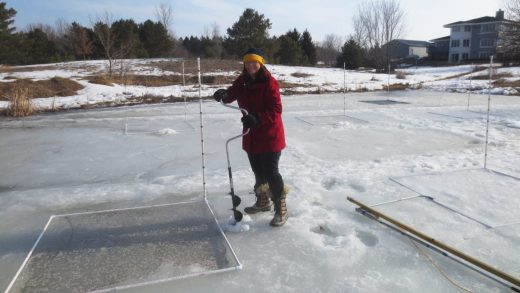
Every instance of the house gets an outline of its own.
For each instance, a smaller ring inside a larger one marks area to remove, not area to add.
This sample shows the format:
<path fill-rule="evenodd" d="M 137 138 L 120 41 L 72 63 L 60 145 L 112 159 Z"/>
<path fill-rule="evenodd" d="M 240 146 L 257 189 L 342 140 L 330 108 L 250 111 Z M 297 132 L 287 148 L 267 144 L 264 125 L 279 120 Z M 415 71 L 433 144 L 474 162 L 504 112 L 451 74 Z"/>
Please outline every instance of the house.
<path fill-rule="evenodd" d="M 496 55 L 497 47 L 500 41 L 500 30 L 507 21 L 504 18 L 504 11 L 500 10 L 496 12 L 495 17 L 487 16 L 464 21 L 460 21 L 444 25 L 445 28 L 451 29 L 449 55 L 448 59 L 450 63 L 457 63 L 466 62 L 469 60 L 487 60 L 492 55 Z"/>
<path fill-rule="evenodd" d="M 429 48 L 428 49 L 428 54 L 431 60 L 434 61 L 446 61 L 449 59 L 450 43 L 450 36 L 447 36 L 439 38 L 431 40 L 430 39 L 431 44 Z"/>
<path fill-rule="evenodd" d="M 432 43 L 424 41 L 411 40 L 395 39 L 384 45 L 384 48 L 388 50 L 388 54 L 392 61 L 403 59 L 418 59 L 423 58 L 428 56 L 428 48 Z"/>

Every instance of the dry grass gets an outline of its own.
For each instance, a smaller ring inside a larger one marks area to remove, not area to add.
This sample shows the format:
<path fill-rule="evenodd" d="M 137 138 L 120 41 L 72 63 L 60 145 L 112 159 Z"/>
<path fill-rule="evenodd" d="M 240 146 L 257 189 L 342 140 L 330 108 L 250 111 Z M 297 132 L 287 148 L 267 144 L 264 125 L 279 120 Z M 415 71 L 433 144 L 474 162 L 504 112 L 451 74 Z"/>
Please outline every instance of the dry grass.
<path fill-rule="evenodd" d="M 28 98 L 32 99 L 35 98 L 45 98 L 58 96 L 62 97 L 76 95 L 78 90 L 83 89 L 83 86 L 72 80 L 65 78 L 55 77 L 47 80 L 35 81 L 27 79 L 20 79 L 10 82 L 4 82 L 0 83 L 0 92 L 5 93 L 7 96 L 18 90 L 16 89 L 22 88 L 26 89 Z M 8 100 L 4 97 L 0 97 L 0 100 Z"/>
<path fill-rule="evenodd" d="M 384 90 L 388 90 L 388 87 L 390 91 L 394 91 L 405 90 L 411 87 L 410 86 L 407 82 L 406 84 L 390 84 L 389 88 L 388 85 L 384 85 L 383 88 Z"/>
<path fill-rule="evenodd" d="M 520 88 L 520 79 L 518 80 L 513 80 L 499 79 L 495 81 L 494 80 L 493 85 L 496 87 L 505 87 Z"/>
<path fill-rule="evenodd" d="M 85 78 L 91 83 L 112 86 L 113 84 L 128 85 L 151 87 L 158 87 L 176 85 L 182 85 L 183 83 L 182 76 L 178 75 L 132 75 L 107 77 L 102 75 L 98 75 Z M 206 76 L 202 75 L 202 84 L 218 85 L 225 84 L 231 84 L 236 77 L 224 75 L 214 75 Z M 198 77 L 194 75 L 185 76 L 185 85 L 194 85 L 198 84 Z"/>
<path fill-rule="evenodd" d="M 43 66 L 23 66 L 19 67 L 5 66 L 0 66 L 0 73 L 7 73 L 26 72 L 30 72 L 46 70 L 55 70 L 59 69 L 59 66 L 55 65 L 47 65 Z"/>
<path fill-rule="evenodd" d="M 201 72 L 223 72 L 236 71 L 238 75 L 241 72 L 243 68 L 242 62 L 235 60 L 206 59 L 201 59 Z M 157 68 L 164 71 L 168 71 L 178 73 L 182 73 L 182 61 L 163 61 L 151 62 L 146 65 L 153 68 Z M 196 60 L 184 60 L 185 70 L 185 74 L 196 75 L 197 73 L 197 64 Z"/>
<path fill-rule="evenodd" d="M 25 117 L 34 114 L 36 110 L 28 94 L 28 88 L 17 87 L 8 93 L 6 98 L 9 102 L 9 105 L 5 113 L 6 116 L 15 117 Z"/>
<path fill-rule="evenodd" d="M 406 73 L 401 71 L 397 71 L 396 75 L 395 75 L 397 79 L 403 80 L 407 78 L 407 74 Z"/>
<path fill-rule="evenodd" d="M 495 74 L 492 76 L 492 80 L 497 80 L 505 78 L 513 77 L 514 76 L 510 73 L 501 73 L 499 74 Z M 489 80 L 489 74 L 485 74 L 487 75 L 481 75 L 472 77 L 473 80 Z"/>
<path fill-rule="evenodd" d="M 292 73 L 291 76 L 298 78 L 305 78 L 310 77 L 315 75 L 301 72 L 294 72 L 296 73 Z"/>

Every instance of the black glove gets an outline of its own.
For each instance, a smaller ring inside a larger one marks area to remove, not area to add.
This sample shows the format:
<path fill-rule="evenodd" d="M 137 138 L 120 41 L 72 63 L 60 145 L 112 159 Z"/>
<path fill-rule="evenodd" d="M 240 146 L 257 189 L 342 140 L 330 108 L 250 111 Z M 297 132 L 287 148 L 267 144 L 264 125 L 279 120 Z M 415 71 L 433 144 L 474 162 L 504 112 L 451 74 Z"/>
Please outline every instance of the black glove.
<path fill-rule="evenodd" d="M 244 128 L 253 128 L 257 127 L 260 123 L 260 121 L 257 115 L 253 113 L 251 113 L 247 115 L 242 117 L 241 120 L 243 124 Z"/>
<path fill-rule="evenodd" d="M 228 94 L 226 89 L 218 89 L 213 95 L 214 99 L 218 102 L 224 101 L 225 102 L 227 98 Z"/>

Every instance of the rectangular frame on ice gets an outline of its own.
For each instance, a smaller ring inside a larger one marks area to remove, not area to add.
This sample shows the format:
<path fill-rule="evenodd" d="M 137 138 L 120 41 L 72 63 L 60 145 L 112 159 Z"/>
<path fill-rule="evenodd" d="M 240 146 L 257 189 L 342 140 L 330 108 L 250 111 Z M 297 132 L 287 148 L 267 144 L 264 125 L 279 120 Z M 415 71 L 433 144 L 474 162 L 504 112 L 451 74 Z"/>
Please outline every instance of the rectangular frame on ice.
<path fill-rule="evenodd" d="M 425 198 L 429 199 L 442 206 L 464 217 L 481 224 L 488 229 L 516 224 L 520 223 L 520 219 L 515 212 L 501 207 L 508 206 L 519 206 L 520 200 L 515 196 L 515 191 L 520 188 L 520 178 L 515 176 L 486 168 L 478 168 L 474 169 L 463 169 L 445 172 L 430 173 L 388 178 L 393 182 Z"/>
<path fill-rule="evenodd" d="M 184 278 L 227 271 L 241 269 L 241 264 L 216 220 L 213 212 L 205 200 L 200 201 L 81 213 L 51 216 L 39 237 L 5 292 L 25 292 L 34 289 L 51 292 L 102 292 L 142 286 Z"/>
<path fill-rule="evenodd" d="M 359 124 L 365 124 L 369 123 L 368 121 L 358 118 L 346 115 L 325 115 L 321 116 L 300 116 L 295 118 L 299 120 L 312 126 L 323 125 L 334 125 L 340 122 L 345 121 L 346 121 Z"/>

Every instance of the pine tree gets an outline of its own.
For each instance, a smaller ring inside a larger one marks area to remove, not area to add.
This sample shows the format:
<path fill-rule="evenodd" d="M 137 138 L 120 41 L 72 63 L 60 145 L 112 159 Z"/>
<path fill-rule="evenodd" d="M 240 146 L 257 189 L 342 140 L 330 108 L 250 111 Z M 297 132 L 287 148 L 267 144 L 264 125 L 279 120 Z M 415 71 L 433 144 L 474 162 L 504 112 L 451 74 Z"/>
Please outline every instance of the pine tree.
<path fill-rule="evenodd" d="M 342 48 L 342 52 L 340 56 L 338 56 L 337 65 L 339 67 L 343 67 L 343 63 L 345 63 L 347 69 L 357 69 L 363 65 L 364 59 L 364 51 L 362 47 L 352 38 L 346 42 Z"/>
<path fill-rule="evenodd" d="M 307 30 L 305 30 L 302 35 L 299 42 L 300 46 L 302 49 L 304 53 L 307 65 L 309 65 L 314 66 L 317 62 L 316 48 L 312 40 L 312 38 L 310 34 Z"/>
<path fill-rule="evenodd" d="M 25 64 L 32 64 L 45 63 L 51 61 L 51 59 L 55 54 L 55 47 L 54 42 L 48 39 L 47 34 L 40 29 L 37 28 L 30 31 L 23 35 L 22 47 L 22 51 L 24 56 L 22 62 Z"/>
<path fill-rule="evenodd" d="M 286 36 L 291 38 L 294 41 L 298 43 L 301 41 L 301 35 L 295 27 L 291 32 L 291 30 L 289 31 L 285 34 Z"/>
<path fill-rule="evenodd" d="M 4 35 L 12 35 L 16 28 L 12 27 L 12 26 L 14 22 L 14 16 L 15 16 L 17 12 L 15 9 L 11 8 L 6 8 L 6 2 L 0 2 L 0 37 Z"/>
<path fill-rule="evenodd" d="M 145 50 L 141 41 L 139 37 L 139 28 L 137 24 L 133 19 L 120 19 L 122 20 L 115 21 L 112 25 L 112 29 L 114 32 L 115 40 L 114 47 L 116 52 L 117 58 L 141 58 L 149 56 L 146 50 Z"/>
<path fill-rule="evenodd" d="M 224 41 L 224 47 L 230 55 L 241 56 L 247 49 L 252 47 L 261 48 L 265 48 L 268 42 L 268 31 L 272 25 L 269 19 L 263 15 L 252 9 L 248 8 L 243 12 L 238 21 L 233 24 L 232 27 L 227 29 L 228 36 Z"/>
<path fill-rule="evenodd" d="M 6 2 L 0 2 L 0 64 L 5 63 L 11 63 L 15 62 L 14 54 L 16 54 L 17 50 L 15 50 L 17 41 L 17 36 L 14 35 L 15 28 L 12 26 L 14 22 L 14 17 L 17 13 L 15 9 L 10 8 L 6 8 Z"/>
<path fill-rule="evenodd" d="M 143 23 L 139 25 L 139 36 L 144 48 L 145 48 L 148 53 L 149 57 L 162 57 L 167 56 L 173 47 L 173 42 L 170 37 L 166 28 L 159 22 L 155 22 L 148 20 Z"/>
<path fill-rule="evenodd" d="M 275 56 L 277 60 L 280 64 L 291 65 L 301 65 L 304 58 L 304 53 L 302 49 L 299 45 L 298 42 L 293 39 L 294 35 L 294 31 L 292 32 L 290 31 L 278 39 L 279 45 L 279 50 Z"/>

